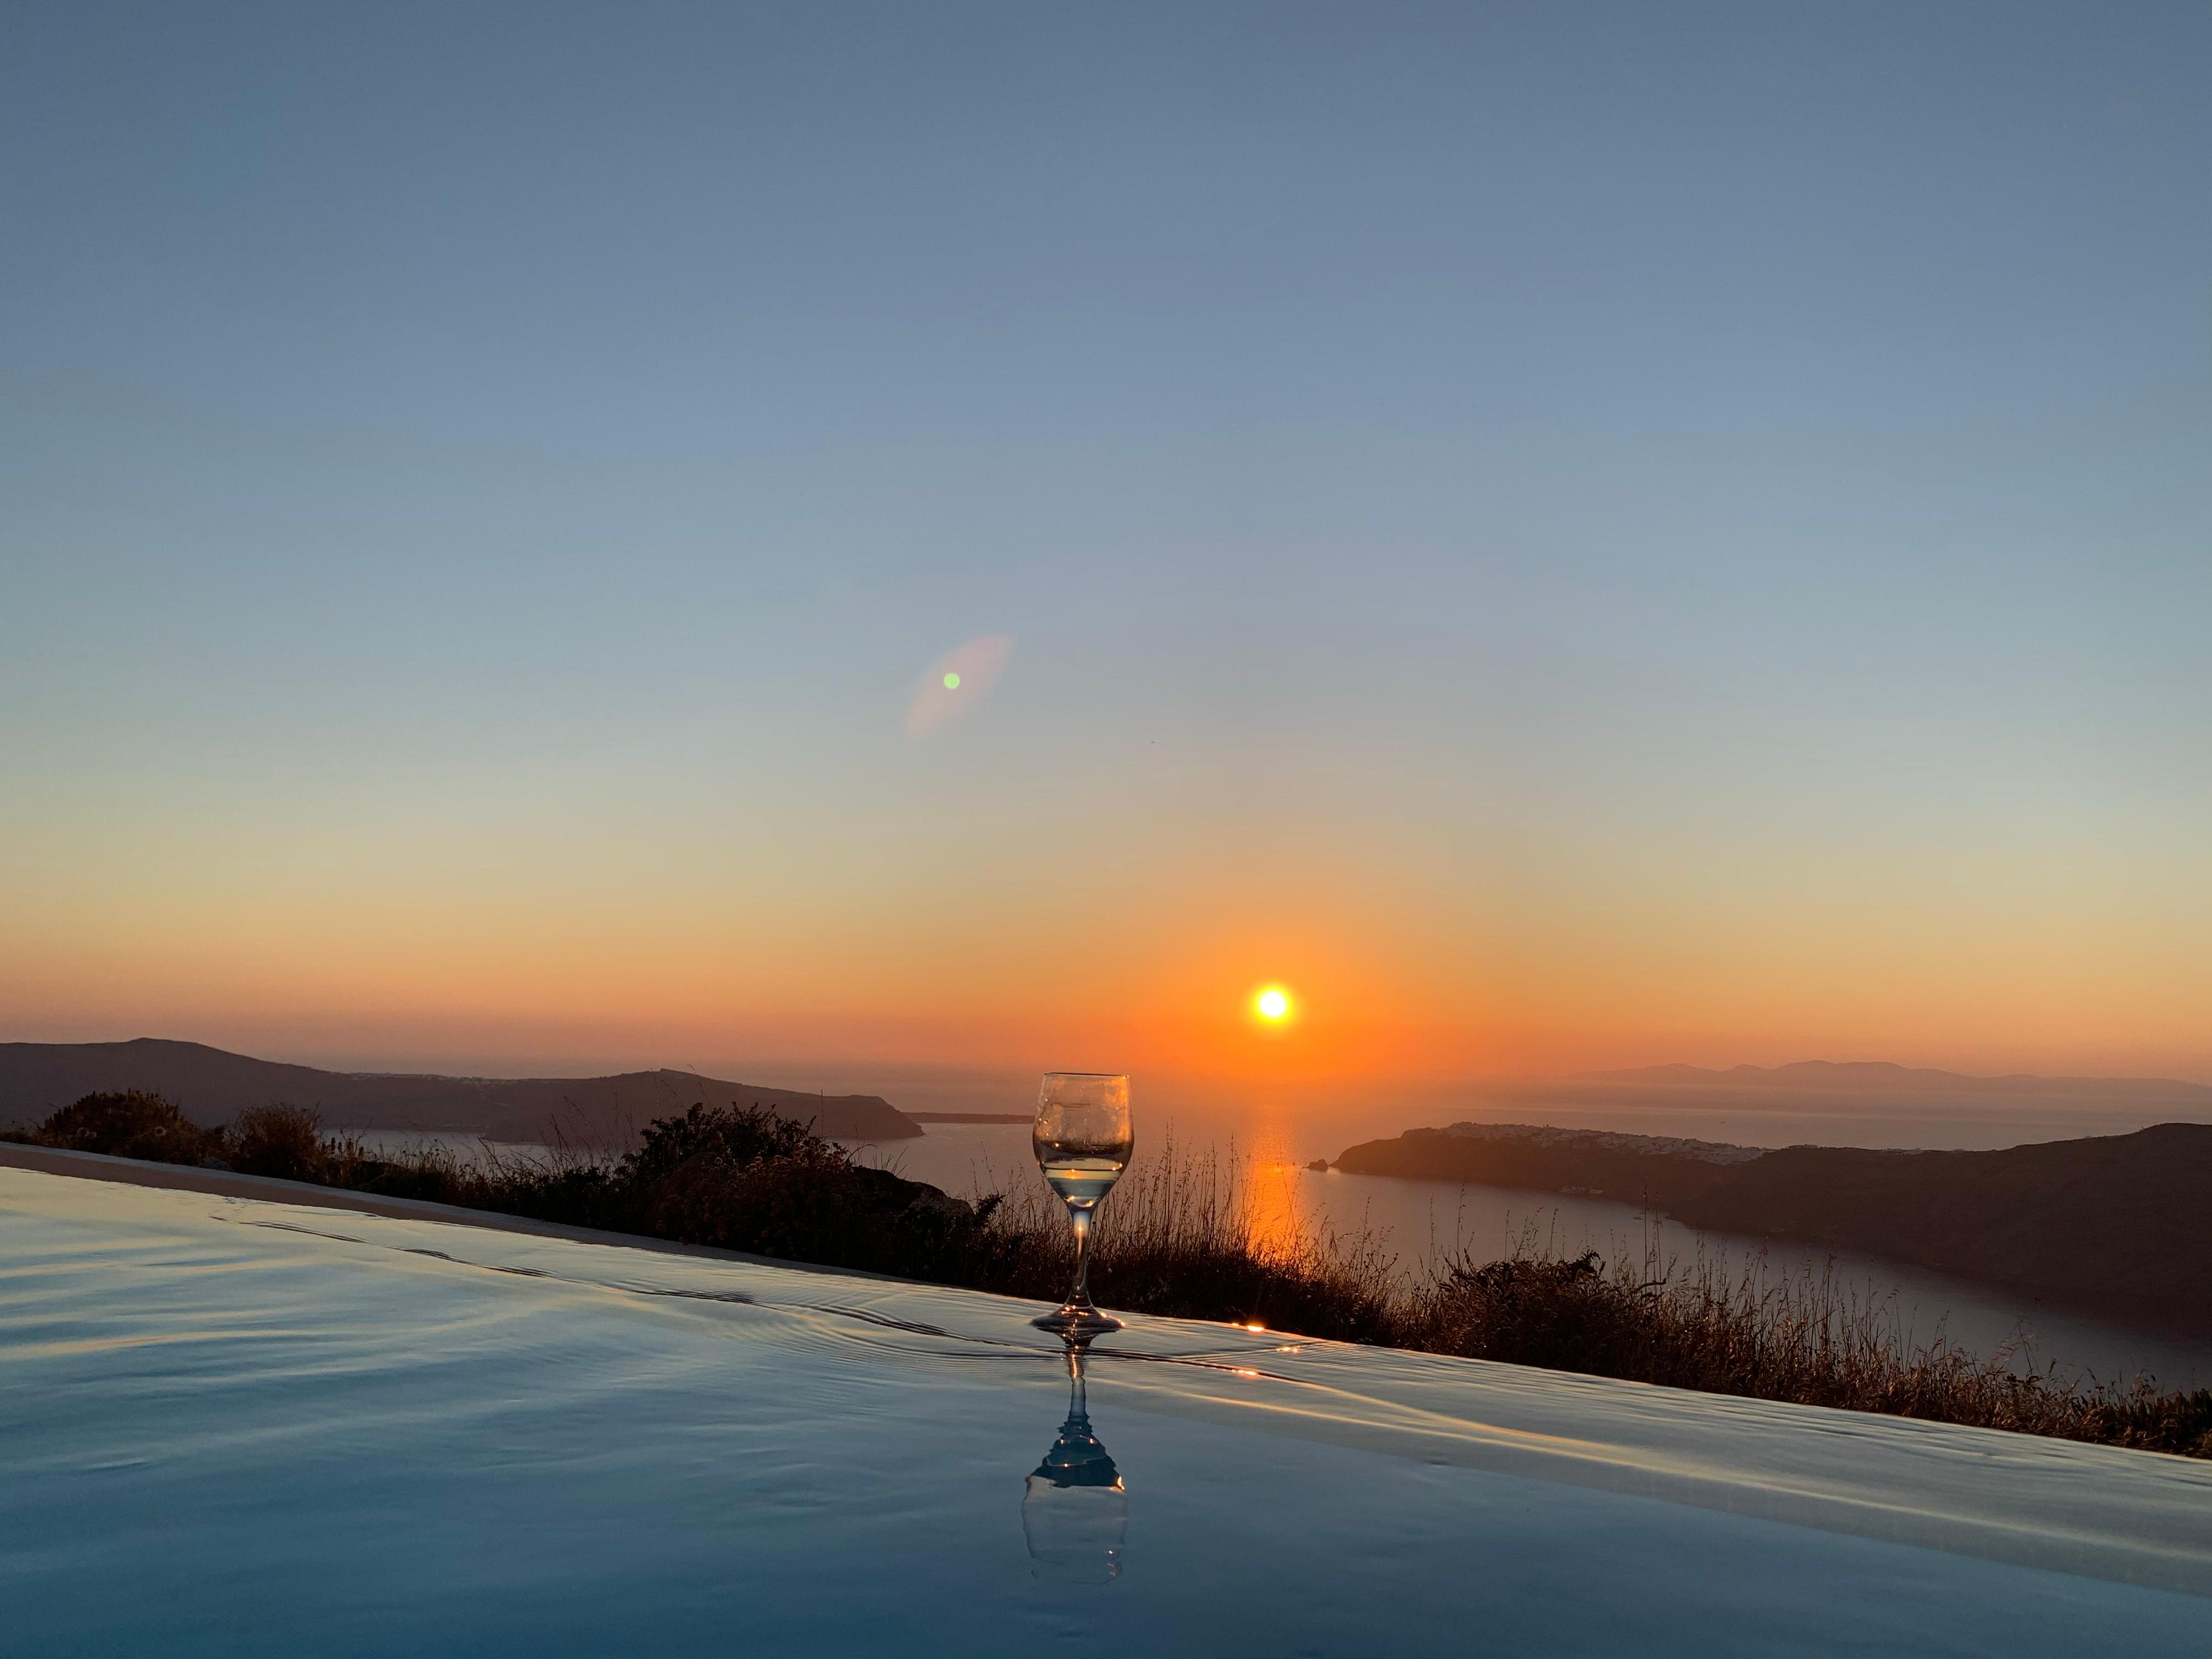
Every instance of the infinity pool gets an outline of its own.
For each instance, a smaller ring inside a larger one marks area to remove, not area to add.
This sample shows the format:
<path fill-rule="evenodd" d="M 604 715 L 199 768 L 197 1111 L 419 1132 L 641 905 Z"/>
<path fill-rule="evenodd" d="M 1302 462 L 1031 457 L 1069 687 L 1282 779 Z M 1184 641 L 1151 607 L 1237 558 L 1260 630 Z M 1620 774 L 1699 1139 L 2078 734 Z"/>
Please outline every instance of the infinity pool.
<path fill-rule="evenodd" d="M 745 1261 L 0 1170 L 0 1651 L 10 1655 L 2203 1655 L 2212 1636 L 2212 1467 L 2182 1460 L 1146 1318 L 1091 1352 L 1072 1405 L 1070 1358 L 1007 1299 Z"/>

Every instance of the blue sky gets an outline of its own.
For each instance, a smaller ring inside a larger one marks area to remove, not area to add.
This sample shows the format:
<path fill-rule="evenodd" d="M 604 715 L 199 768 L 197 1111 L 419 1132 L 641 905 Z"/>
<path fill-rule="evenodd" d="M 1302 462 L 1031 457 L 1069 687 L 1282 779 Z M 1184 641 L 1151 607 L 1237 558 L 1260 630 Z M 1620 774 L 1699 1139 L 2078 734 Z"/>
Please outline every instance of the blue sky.
<path fill-rule="evenodd" d="M 19 793 L 0 836 L 1 981 L 32 1035 L 221 1034 L 299 1051 L 447 1052 L 472 1025 L 647 1057 L 665 1041 L 972 1058 L 1079 1040 L 1225 1053 L 1173 1007 L 1273 974 L 1321 984 L 1361 1066 L 1863 1057 L 2212 1070 L 2203 1029 L 2212 589 L 2210 15 L 2200 7 L 160 7 L 15 6 L 0 27 L 0 757 Z M 1012 637 L 1004 680 L 927 744 L 902 724 L 917 676 L 964 641 Z"/>

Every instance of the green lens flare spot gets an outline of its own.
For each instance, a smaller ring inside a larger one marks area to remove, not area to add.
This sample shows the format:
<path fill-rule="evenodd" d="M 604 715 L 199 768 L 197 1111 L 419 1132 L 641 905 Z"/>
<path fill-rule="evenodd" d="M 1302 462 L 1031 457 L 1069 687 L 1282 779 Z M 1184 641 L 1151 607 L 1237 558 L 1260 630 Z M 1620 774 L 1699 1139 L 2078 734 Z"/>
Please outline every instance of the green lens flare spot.
<path fill-rule="evenodd" d="M 962 681 L 957 672 L 946 672 L 943 677 L 942 683 L 945 688 L 950 690 L 957 690 Z"/>

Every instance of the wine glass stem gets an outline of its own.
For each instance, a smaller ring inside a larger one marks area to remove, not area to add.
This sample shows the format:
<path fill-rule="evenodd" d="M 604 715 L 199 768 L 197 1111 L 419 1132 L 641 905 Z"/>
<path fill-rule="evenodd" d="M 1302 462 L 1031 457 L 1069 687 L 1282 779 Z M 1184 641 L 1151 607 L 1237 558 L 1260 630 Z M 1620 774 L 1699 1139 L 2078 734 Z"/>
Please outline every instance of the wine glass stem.
<path fill-rule="evenodd" d="M 1068 1421 L 1087 1424 L 1087 1404 L 1083 1346 L 1072 1342 L 1067 1345 L 1066 1352 L 1071 1389 Z"/>
<path fill-rule="evenodd" d="M 1073 1282 L 1068 1302 L 1070 1307 L 1086 1308 L 1091 1304 L 1087 1285 L 1088 1245 L 1091 1226 L 1091 1206 L 1070 1204 L 1069 1208 L 1075 1253 Z"/>

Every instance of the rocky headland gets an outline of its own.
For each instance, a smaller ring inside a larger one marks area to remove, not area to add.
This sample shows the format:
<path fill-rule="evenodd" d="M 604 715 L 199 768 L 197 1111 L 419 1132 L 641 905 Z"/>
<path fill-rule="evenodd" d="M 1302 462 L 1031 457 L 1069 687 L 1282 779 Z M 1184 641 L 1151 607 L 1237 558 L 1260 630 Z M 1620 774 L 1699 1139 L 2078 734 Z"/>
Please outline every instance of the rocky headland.
<path fill-rule="evenodd" d="M 2092 1137 L 1978 1152 L 1926 1152 L 1803 1146 L 1770 1150 L 1686 1139 L 1533 1125 L 1459 1123 L 1352 1146 L 1334 1164 L 1352 1173 L 1594 1195 L 1642 1206 L 1698 1230 L 1826 1244 L 2026 1291 L 2052 1304 L 2136 1319 L 2201 1335 L 2212 1331 L 2212 1124 L 2166 1123 L 2124 1135 Z"/>

